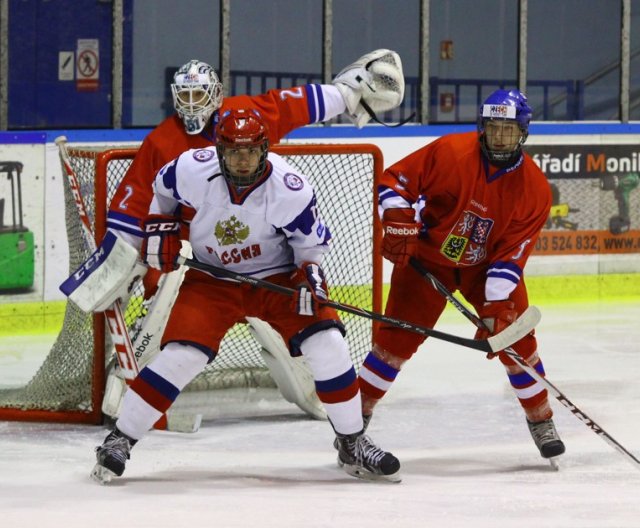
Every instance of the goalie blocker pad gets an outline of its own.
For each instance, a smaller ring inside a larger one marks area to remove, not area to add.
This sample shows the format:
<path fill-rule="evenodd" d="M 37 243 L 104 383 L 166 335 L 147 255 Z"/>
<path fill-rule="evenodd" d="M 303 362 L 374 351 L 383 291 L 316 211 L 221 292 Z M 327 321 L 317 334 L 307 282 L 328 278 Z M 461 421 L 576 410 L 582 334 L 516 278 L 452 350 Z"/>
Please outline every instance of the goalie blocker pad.
<path fill-rule="evenodd" d="M 127 296 L 133 283 L 144 276 L 147 268 L 139 262 L 137 250 L 109 231 L 94 253 L 67 279 L 60 286 L 60 290 L 85 313 L 104 311 L 119 298 Z"/>

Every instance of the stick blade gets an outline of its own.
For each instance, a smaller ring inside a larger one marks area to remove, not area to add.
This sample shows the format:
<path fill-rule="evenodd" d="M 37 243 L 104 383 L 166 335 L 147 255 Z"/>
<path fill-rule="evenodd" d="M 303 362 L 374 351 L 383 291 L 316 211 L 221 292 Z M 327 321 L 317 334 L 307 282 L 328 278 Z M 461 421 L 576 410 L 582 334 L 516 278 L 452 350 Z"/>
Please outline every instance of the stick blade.
<path fill-rule="evenodd" d="M 534 306 L 529 306 L 514 323 L 509 326 L 503 331 L 487 339 L 488 342 L 493 352 L 499 352 L 510 346 L 521 339 L 532 331 L 540 321 L 542 316 L 540 310 Z"/>

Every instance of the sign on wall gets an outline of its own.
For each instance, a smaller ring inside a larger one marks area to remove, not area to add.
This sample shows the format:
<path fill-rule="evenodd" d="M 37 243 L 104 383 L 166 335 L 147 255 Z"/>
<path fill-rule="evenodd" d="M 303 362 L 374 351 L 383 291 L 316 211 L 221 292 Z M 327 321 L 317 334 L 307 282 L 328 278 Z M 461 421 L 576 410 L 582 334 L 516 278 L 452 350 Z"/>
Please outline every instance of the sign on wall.
<path fill-rule="evenodd" d="M 99 39 L 78 39 L 77 43 L 76 60 L 76 86 L 79 91 L 97 91 L 99 87 L 99 68 L 100 64 L 99 43 Z"/>
<path fill-rule="evenodd" d="M 640 253 L 640 149 L 634 145 L 566 145 L 541 146 L 528 146 L 527 151 L 546 175 L 551 186 L 553 203 L 546 226 L 537 242 L 535 254 L 544 255 Z"/>

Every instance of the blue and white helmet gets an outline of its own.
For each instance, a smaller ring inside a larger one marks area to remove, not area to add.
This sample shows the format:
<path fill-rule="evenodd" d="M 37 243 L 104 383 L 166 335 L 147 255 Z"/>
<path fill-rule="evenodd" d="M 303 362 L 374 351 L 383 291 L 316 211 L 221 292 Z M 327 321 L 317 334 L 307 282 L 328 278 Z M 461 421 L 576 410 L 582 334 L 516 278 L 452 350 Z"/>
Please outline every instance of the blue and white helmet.
<path fill-rule="evenodd" d="M 519 158 L 523 145 L 528 136 L 529 124 L 532 117 L 532 109 L 527 103 L 527 96 L 518 90 L 506 90 L 500 89 L 493 92 L 480 106 L 477 125 L 481 147 L 484 154 L 491 163 L 498 166 L 508 166 Z M 511 120 L 516 121 L 521 132 L 521 137 L 514 150 L 509 152 L 488 150 L 486 142 L 485 131 L 485 123 L 490 120 Z"/>
<path fill-rule="evenodd" d="M 206 125 L 212 114 L 221 106 L 223 98 L 223 88 L 214 70 L 209 64 L 196 60 L 192 60 L 179 68 L 174 76 L 174 81 L 171 86 L 174 108 L 183 122 L 187 133 L 192 135 L 200 133 Z"/>

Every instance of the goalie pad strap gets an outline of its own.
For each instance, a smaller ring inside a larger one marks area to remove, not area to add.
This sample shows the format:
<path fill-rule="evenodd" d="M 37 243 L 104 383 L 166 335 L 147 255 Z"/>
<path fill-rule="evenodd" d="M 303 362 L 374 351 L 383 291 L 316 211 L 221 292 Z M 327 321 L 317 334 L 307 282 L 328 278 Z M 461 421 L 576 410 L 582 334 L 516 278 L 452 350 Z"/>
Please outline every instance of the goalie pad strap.
<path fill-rule="evenodd" d="M 138 251 L 109 231 L 94 253 L 67 279 L 60 286 L 60 290 L 84 312 L 97 312 L 104 311 L 116 300 L 127 295 L 132 284 L 146 273 L 146 268 L 138 261 Z"/>

